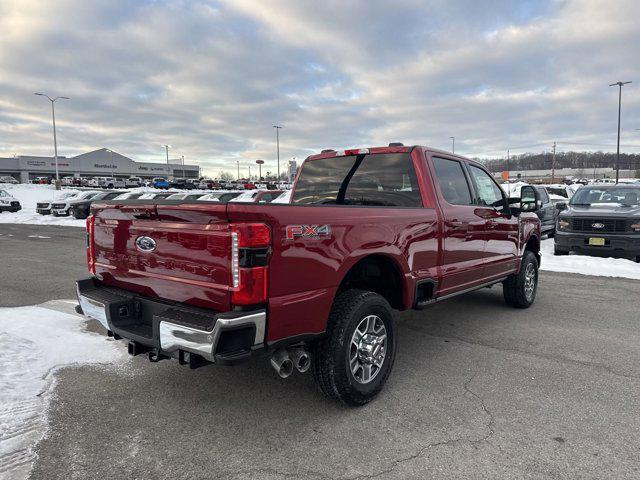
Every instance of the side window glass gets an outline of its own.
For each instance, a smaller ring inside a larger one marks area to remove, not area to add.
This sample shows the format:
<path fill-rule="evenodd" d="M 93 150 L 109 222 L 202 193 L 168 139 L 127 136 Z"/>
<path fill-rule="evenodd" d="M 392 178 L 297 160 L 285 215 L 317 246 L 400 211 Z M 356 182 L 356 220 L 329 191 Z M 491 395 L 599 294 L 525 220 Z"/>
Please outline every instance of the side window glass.
<path fill-rule="evenodd" d="M 538 188 L 538 191 L 543 204 L 548 204 L 550 201 L 547 191 L 544 187 L 540 187 L 542 188 Z"/>
<path fill-rule="evenodd" d="M 472 199 L 470 189 L 461 163 L 455 160 L 451 160 L 437 157 L 433 157 L 433 161 L 436 175 L 440 189 L 444 198 L 449 204 L 456 205 L 472 205 Z"/>
<path fill-rule="evenodd" d="M 490 176 L 483 170 L 470 164 L 470 171 L 478 191 L 478 200 L 480 205 L 495 207 L 499 209 L 504 208 L 504 204 L 503 193 L 501 189 Z"/>

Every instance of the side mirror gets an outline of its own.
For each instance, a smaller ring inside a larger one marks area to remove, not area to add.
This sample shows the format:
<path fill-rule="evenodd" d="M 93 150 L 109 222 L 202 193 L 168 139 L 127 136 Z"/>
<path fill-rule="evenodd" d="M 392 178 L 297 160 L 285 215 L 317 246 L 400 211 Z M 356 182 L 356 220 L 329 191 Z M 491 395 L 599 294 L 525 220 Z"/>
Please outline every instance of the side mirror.
<path fill-rule="evenodd" d="M 535 211 L 541 207 L 542 203 L 539 197 L 538 191 L 534 187 L 529 185 L 526 185 L 521 188 L 521 206 L 520 208 L 522 212 L 531 212 Z"/>
<path fill-rule="evenodd" d="M 567 203 L 565 202 L 558 202 L 560 203 L 556 203 L 555 208 L 559 211 L 563 211 L 567 209 Z"/>

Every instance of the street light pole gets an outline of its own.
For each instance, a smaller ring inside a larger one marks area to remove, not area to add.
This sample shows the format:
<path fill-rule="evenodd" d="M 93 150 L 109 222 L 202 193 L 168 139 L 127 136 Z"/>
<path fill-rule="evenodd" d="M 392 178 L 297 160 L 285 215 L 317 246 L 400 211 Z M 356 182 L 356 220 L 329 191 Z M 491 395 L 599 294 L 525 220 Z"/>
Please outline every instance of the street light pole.
<path fill-rule="evenodd" d="M 617 139 L 617 143 L 616 166 L 616 184 L 619 180 L 619 167 L 620 145 L 620 135 L 621 113 L 621 96 L 622 86 L 633 82 L 629 81 L 623 82 L 619 81 L 608 86 L 619 86 L 619 101 L 618 116 Z"/>
<path fill-rule="evenodd" d="M 56 190 L 60 190 L 60 184 L 58 163 L 57 146 L 57 140 L 55 118 L 55 111 L 54 104 L 56 100 L 61 99 L 69 99 L 69 97 L 61 96 L 56 97 L 52 99 L 52 98 L 45 94 L 41 93 L 35 93 L 35 95 L 46 97 L 51 103 L 54 144 L 55 169 L 56 173 Z"/>
<path fill-rule="evenodd" d="M 454 136 L 450 136 L 452 137 L 448 137 L 452 140 L 452 153 L 455 153 L 455 138 Z"/>
<path fill-rule="evenodd" d="M 239 160 L 237 160 L 237 179 L 239 182 L 240 178 L 240 175 Z"/>
<path fill-rule="evenodd" d="M 277 181 L 280 181 L 280 163 L 279 144 L 279 130 L 283 128 L 282 126 L 274 125 L 273 126 L 276 130 L 277 151 Z"/>

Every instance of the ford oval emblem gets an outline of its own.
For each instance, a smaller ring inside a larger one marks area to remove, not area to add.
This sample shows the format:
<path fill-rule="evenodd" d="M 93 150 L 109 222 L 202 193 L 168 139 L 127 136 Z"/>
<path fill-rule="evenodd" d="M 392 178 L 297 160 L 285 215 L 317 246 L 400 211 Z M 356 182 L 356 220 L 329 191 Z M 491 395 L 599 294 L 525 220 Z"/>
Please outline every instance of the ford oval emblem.
<path fill-rule="evenodd" d="M 606 226 L 602 223 L 597 223 L 599 222 L 592 224 L 592 228 L 597 229 L 601 229 L 605 227 Z"/>
<path fill-rule="evenodd" d="M 145 252 L 151 252 L 155 250 L 157 245 L 156 241 L 152 238 L 147 236 L 138 236 L 135 241 L 136 246 L 140 251 Z"/>

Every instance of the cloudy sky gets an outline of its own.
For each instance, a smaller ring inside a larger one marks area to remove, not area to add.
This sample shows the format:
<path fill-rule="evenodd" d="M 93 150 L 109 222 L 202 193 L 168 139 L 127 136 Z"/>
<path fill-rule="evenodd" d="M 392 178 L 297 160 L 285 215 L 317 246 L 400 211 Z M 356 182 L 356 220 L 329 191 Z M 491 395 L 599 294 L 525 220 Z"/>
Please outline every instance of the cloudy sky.
<path fill-rule="evenodd" d="M 262 157 L 271 171 L 275 170 L 275 124 L 281 125 L 281 159 L 302 158 L 323 148 L 382 145 L 394 140 L 450 149 L 450 136 L 456 137 L 456 152 L 471 156 L 502 156 L 508 147 L 514 152 L 546 150 L 555 139 L 561 148 L 615 150 L 618 90 L 607 85 L 619 80 L 635 81 L 623 89 L 623 150 L 640 151 L 640 98 L 640 2 L 636 0 L 579 1 L 445 0 L 422 1 L 268 0 L 166 1 L 0 0 L 0 156 L 52 154 L 50 106 L 33 92 L 70 96 L 72 100 L 56 102 L 59 154 L 69 156 L 104 146 L 138 160 L 163 161 L 165 143 L 172 145 L 171 158 L 184 155 L 187 162 L 200 164 L 212 176 L 222 170 L 235 171 L 236 160 L 247 166 Z"/>

